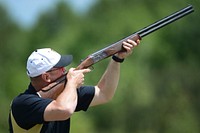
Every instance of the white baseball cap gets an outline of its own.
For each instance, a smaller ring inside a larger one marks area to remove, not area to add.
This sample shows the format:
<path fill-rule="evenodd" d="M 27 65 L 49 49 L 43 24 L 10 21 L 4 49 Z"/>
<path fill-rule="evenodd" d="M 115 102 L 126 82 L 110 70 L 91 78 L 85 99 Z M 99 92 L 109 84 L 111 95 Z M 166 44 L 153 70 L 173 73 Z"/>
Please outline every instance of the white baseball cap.
<path fill-rule="evenodd" d="M 56 67 L 63 67 L 67 66 L 72 62 L 73 58 L 73 56 L 71 55 L 61 55 L 55 51 L 50 48 L 41 48 L 43 49 L 38 49 L 33 52 L 32 53 L 28 58 L 27 63 L 27 75 L 30 77 L 36 77 L 44 73 L 45 72 L 49 71 L 51 68 Z"/>

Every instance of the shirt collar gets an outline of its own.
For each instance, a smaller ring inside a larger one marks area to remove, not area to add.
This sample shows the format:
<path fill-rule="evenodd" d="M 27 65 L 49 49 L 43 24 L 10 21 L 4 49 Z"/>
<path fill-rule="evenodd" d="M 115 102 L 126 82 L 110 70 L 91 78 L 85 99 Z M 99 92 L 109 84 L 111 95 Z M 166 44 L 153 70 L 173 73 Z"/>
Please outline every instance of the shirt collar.
<path fill-rule="evenodd" d="M 31 83 L 30 83 L 28 87 L 28 88 L 25 93 L 32 94 L 37 94 L 35 89 Z"/>

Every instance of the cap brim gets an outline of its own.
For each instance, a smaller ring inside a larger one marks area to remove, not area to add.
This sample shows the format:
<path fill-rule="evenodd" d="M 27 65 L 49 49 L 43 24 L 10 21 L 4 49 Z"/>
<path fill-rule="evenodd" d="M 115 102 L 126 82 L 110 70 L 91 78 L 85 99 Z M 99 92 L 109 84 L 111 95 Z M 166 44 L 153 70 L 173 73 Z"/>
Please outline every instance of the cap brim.
<path fill-rule="evenodd" d="M 54 67 L 65 67 L 69 65 L 69 63 L 70 65 L 73 59 L 73 56 L 71 55 L 61 55 L 61 57 L 59 61 Z"/>

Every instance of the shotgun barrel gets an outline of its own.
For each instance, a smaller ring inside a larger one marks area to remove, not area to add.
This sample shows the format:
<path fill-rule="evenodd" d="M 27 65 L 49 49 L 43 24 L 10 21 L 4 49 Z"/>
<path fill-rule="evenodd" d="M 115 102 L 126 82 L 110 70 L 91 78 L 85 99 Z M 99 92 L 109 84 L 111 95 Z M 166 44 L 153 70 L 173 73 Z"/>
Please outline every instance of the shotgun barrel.
<path fill-rule="evenodd" d="M 171 23 L 189 14 L 193 12 L 194 10 L 192 5 L 190 5 L 186 7 L 166 17 L 144 28 L 137 32 L 136 33 L 136 34 L 140 34 L 138 35 L 142 38 L 151 33 Z"/>

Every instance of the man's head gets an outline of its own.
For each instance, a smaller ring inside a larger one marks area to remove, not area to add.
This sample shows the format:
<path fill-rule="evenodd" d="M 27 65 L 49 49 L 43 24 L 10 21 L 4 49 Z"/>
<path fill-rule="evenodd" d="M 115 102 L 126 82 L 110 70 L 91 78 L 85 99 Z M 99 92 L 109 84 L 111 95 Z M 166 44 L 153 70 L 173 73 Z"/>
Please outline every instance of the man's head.
<path fill-rule="evenodd" d="M 50 48 L 44 48 L 42 49 L 38 49 L 33 52 L 29 57 L 27 61 L 27 75 L 32 78 L 42 75 L 44 73 L 49 71 L 53 68 L 61 68 L 67 66 L 71 63 L 73 59 L 72 55 L 61 55 L 55 51 Z"/>

